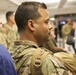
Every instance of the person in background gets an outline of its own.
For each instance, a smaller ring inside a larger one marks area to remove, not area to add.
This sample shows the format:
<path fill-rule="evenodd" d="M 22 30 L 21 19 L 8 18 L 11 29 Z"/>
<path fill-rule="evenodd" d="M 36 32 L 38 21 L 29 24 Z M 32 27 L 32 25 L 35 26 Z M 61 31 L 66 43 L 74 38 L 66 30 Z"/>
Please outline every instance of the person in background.
<path fill-rule="evenodd" d="M 49 27 L 50 32 L 50 36 L 55 39 L 56 35 L 55 34 L 55 28 L 53 23 L 51 21 Z"/>
<path fill-rule="evenodd" d="M 9 53 L 6 48 L 2 45 L 0 43 L 0 75 L 17 75 L 17 73 L 14 66 L 12 59 Z"/>
<path fill-rule="evenodd" d="M 71 19 L 67 19 L 66 23 L 67 22 L 64 26 L 63 24 L 62 31 L 63 44 L 63 48 L 65 48 L 65 45 L 67 37 L 70 33 L 72 29 L 72 23 Z"/>
<path fill-rule="evenodd" d="M 49 40 L 50 33 L 49 30 L 49 17 L 46 5 L 44 3 L 36 2 L 23 2 L 18 8 L 15 14 L 15 20 L 19 30 L 20 34 L 20 40 L 16 41 L 15 44 L 11 50 L 13 51 L 12 55 L 14 59 L 15 65 L 16 63 L 16 68 L 18 75 L 68 75 L 66 68 L 62 65 L 61 64 L 53 55 L 52 52 L 50 53 L 45 50 L 46 49 L 42 49 L 38 46 L 45 42 Z"/>
<path fill-rule="evenodd" d="M 73 24 L 72 29 L 69 35 L 68 34 L 67 42 L 65 42 L 69 45 L 73 45 L 72 46 L 76 55 L 76 21 L 74 21 Z M 69 40 L 69 38 L 70 38 L 70 39 Z"/>
<path fill-rule="evenodd" d="M 15 22 L 14 17 L 15 13 L 12 11 L 8 11 L 6 14 L 6 18 L 7 22 L 8 23 L 4 24 L 4 29 L 6 30 L 7 40 L 6 38 L 7 45 L 7 49 L 9 49 L 10 50 L 14 44 L 14 40 L 15 42 L 18 38 L 18 31 L 16 25 L 15 27 Z"/>
<path fill-rule="evenodd" d="M 5 33 L 6 32 L 4 28 L 3 29 L 3 25 L 1 21 L 0 19 L 0 44 L 4 45 L 7 49 L 7 42 L 6 41 L 7 37 Z"/>

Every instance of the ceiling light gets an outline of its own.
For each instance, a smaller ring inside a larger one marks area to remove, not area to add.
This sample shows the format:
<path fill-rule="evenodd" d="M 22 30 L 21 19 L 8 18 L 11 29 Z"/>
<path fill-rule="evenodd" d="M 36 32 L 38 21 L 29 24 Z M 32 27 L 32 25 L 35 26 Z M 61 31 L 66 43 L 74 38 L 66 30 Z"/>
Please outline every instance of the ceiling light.
<path fill-rule="evenodd" d="M 55 20 L 55 18 L 50 18 L 50 20 Z"/>
<path fill-rule="evenodd" d="M 50 3 L 60 2 L 60 0 L 27 0 L 30 1 L 35 1 L 39 2 Z"/>

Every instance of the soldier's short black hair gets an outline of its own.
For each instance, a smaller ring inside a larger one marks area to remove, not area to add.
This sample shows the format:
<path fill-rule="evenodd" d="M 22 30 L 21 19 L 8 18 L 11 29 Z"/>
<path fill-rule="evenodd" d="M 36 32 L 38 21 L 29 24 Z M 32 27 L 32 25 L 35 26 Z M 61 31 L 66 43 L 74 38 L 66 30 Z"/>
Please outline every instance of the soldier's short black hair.
<path fill-rule="evenodd" d="M 15 12 L 11 11 L 7 11 L 9 12 L 6 12 L 6 20 L 8 20 L 8 18 Z"/>
<path fill-rule="evenodd" d="M 38 13 L 38 8 L 48 9 L 47 8 L 47 7 L 44 3 L 34 2 L 23 2 L 20 6 L 19 4 L 19 8 L 18 6 L 16 13 L 15 14 L 15 21 L 18 27 L 18 30 L 21 31 L 25 30 L 25 26 L 26 26 L 29 19 L 35 20 L 39 18 L 41 16 L 39 12 Z"/>

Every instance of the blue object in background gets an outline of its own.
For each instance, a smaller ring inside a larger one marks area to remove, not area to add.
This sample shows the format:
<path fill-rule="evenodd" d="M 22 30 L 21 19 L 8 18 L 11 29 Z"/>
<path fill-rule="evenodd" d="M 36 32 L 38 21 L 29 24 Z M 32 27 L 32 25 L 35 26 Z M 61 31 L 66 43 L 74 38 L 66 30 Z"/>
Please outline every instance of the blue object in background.
<path fill-rule="evenodd" d="M 11 57 L 9 53 L 6 48 L 2 45 L 0 43 L 0 75 L 17 75 L 16 71 L 15 70 L 13 62 Z"/>

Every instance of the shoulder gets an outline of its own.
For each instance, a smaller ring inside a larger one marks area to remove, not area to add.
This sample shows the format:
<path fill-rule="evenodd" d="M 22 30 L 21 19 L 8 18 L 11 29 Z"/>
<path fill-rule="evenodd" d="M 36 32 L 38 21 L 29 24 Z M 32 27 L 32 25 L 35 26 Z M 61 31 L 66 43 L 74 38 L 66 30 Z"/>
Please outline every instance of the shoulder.
<path fill-rule="evenodd" d="M 10 50 L 11 52 L 11 54 L 13 58 L 16 57 L 26 56 L 30 54 L 31 56 L 32 54 L 35 50 L 36 50 L 38 49 L 31 47 L 28 45 L 24 46 L 26 45 L 14 45 L 14 47 Z"/>
<path fill-rule="evenodd" d="M 3 50 L 7 50 L 4 46 L 0 44 L 0 51 Z"/>
<path fill-rule="evenodd" d="M 11 28 L 9 27 L 8 24 L 4 24 L 3 28 L 7 30 Z"/>
<path fill-rule="evenodd" d="M 54 57 L 55 56 L 60 59 L 65 60 L 64 62 L 69 61 L 67 62 L 71 61 L 74 62 L 72 61 L 76 62 L 75 57 L 74 59 L 73 54 L 69 54 L 65 52 L 56 52 L 58 53 L 54 53 Z M 67 61 L 67 59 L 68 59 L 68 60 Z"/>
<path fill-rule="evenodd" d="M 62 28 L 66 28 L 67 26 L 67 24 L 65 24 L 65 26 L 64 24 Z"/>
<path fill-rule="evenodd" d="M 13 61 L 10 59 L 5 58 L 2 56 L 0 56 L 0 74 L 3 75 L 17 75 L 17 74 L 14 67 Z"/>
<path fill-rule="evenodd" d="M 59 52 L 61 53 L 57 53 L 53 54 L 64 64 L 62 65 L 66 65 L 64 66 L 73 72 L 76 71 L 76 59 L 74 55 L 72 54 L 65 53 L 63 52 Z"/>
<path fill-rule="evenodd" d="M 13 25 L 14 30 L 18 31 L 16 30 L 18 30 L 17 25 Z"/>
<path fill-rule="evenodd" d="M 2 45 L 0 45 L 0 66 L 1 70 L 0 68 L 0 74 L 3 75 L 7 75 L 5 74 L 9 75 L 9 74 L 13 75 L 17 75 L 15 70 L 13 62 L 11 57 L 9 53 L 6 48 Z"/>
<path fill-rule="evenodd" d="M 7 49 L 2 45 L 0 43 L 0 57 L 1 55 L 4 59 L 8 60 L 11 59 L 11 56 Z"/>

